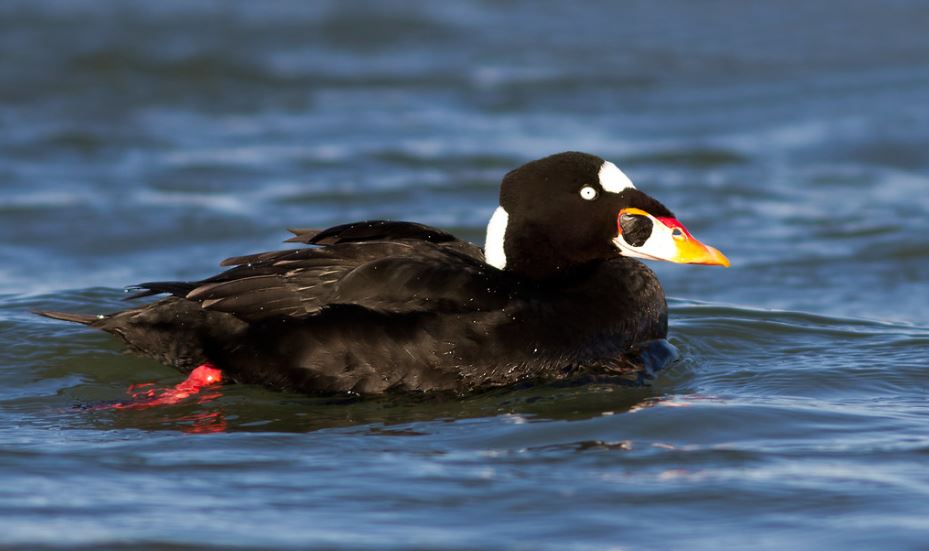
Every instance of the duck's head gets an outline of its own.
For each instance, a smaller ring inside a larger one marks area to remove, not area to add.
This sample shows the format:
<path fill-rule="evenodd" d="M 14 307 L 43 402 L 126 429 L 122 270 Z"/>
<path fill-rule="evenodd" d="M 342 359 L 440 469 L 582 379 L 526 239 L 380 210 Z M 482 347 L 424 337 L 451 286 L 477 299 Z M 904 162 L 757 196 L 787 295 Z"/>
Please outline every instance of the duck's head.
<path fill-rule="evenodd" d="M 615 165 L 596 156 L 577 152 L 565 152 L 530 162 L 508 173 L 501 183 L 500 204 L 488 224 L 485 251 L 486 262 L 496 267 L 536 278 L 551 277 L 569 268 L 589 262 L 621 256 L 684 263 L 729 266 L 729 261 L 721 252 L 696 240 L 664 205 L 637 189 L 626 175 Z"/>

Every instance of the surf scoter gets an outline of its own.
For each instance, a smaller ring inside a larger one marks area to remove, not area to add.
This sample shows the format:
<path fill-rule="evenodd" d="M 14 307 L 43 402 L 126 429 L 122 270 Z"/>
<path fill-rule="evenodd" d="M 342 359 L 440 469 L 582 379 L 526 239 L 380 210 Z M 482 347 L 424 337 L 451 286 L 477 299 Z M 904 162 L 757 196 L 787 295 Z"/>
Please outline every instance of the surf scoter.
<path fill-rule="evenodd" d="M 133 298 L 169 293 L 170 298 L 105 316 L 40 311 L 48 317 L 85 324 L 118 335 L 132 350 L 188 373 L 200 365 L 217 365 L 227 380 L 316 394 L 377 395 L 390 392 L 452 391 L 458 394 L 526 382 L 546 382 L 578 377 L 615 377 L 636 382 L 668 361 L 666 298 L 654 273 L 637 259 L 729 266 L 723 253 L 696 240 L 662 204 L 640 191 L 615 165 L 591 154 L 565 152 L 534 161 L 507 173 L 501 184 L 500 203 L 489 222 L 484 249 L 433 227 L 408 222 L 372 221 L 347 224 L 323 230 L 296 229 L 290 240 L 310 247 L 241 256 L 221 262 L 232 269 L 200 281 L 142 283 Z"/>

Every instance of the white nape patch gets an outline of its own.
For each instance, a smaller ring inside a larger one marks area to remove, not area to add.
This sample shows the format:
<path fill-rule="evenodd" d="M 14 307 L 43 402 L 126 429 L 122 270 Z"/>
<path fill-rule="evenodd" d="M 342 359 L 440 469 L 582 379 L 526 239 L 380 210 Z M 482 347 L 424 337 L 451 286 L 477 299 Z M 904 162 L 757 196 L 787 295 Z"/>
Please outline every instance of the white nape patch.
<path fill-rule="evenodd" d="M 608 161 L 604 161 L 598 174 L 600 184 L 604 191 L 615 193 L 620 193 L 626 189 L 635 189 L 633 182 L 614 164 Z"/>
<path fill-rule="evenodd" d="M 487 229 L 484 251 L 486 263 L 500 269 L 504 269 L 507 261 L 504 249 L 504 243 L 508 220 L 508 212 L 501 206 L 495 210 L 488 224 Z"/>

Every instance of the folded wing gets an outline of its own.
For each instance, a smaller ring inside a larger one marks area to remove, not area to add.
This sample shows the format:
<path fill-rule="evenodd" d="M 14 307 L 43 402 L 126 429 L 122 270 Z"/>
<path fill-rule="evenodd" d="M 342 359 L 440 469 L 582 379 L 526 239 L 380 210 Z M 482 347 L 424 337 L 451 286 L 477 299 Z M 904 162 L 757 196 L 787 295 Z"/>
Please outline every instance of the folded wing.
<path fill-rule="evenodd" d="M 340 226 L 321 231 L 309 230 L 291 230 L 297 235 L 290 240 L 315 245 L 310 248 L 269 252 L 227 259 L 222 265 L 235 267 L 199 282 L 158 282 L 141 284 L 139 296 L 166 292 L 200 303 L 203 308 L 230 313 L 246 321 L 257 321 L 275 318 L 303 318 L 316 315 L 332 306 L 351 305 L 382 313 L 409 313 L 421 311 L 462 312 L 501 308 L 511 291 L 504 273 L 484 263 L 481 249 L 446 232 L 418 224 L 376 221 Z"/>

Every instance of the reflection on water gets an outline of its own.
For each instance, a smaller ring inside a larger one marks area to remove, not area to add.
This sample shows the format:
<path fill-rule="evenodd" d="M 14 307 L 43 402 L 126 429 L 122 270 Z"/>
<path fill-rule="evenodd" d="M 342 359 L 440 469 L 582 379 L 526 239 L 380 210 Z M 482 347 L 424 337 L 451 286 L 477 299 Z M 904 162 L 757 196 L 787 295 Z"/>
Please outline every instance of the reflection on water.
<path fill-rule="evenodd" d="M 613 415 L 655 406 L 663 401 L 652 387 L 634 388 L 612 385 L 563 385 L 494 391 L 463 398 L 450 395 L 393 396 L 371 399 L 347 397 L 312 397 L 277 393 L 246 385 L 211 386 L 204 392 L 177 391 L 173 386 L 154 389 L 155 383 L 131 385 L 127 392 L 132 398 L 127 402 L 83 403 L 73 411 L 80 416 L 71 420 L 76 424 L 104 429 L 108 427 L 205 432 L 241 432 L 264 431 L 300 432 L 359 425 L 376 424 L 386 427 L 442 419 L 448 421 L 502 415 L 527 421 L 548 419 L 577 420 Z M 393 429 L 378 428 L 380 434 L 394 434 Z M 679 402 L 669 401 L 667 405 L 676 406 Z"/>

